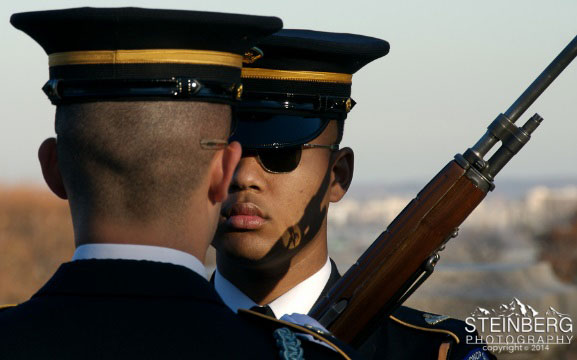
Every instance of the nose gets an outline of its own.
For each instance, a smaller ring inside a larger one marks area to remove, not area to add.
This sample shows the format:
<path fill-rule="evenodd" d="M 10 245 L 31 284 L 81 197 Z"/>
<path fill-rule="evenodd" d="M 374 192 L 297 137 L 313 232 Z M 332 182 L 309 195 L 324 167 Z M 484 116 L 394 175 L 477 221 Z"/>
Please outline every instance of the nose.
<path fill-rule="evenodd" d="M 229 193 L 246 190 L 251 190 L 259 192 L 263 190 L 265 185 L 264 174 L 265 176 L 265 171 L 259 163 L 255 153 L 243 150 L 242 157 L 234 173 L 230 186 Z"/>

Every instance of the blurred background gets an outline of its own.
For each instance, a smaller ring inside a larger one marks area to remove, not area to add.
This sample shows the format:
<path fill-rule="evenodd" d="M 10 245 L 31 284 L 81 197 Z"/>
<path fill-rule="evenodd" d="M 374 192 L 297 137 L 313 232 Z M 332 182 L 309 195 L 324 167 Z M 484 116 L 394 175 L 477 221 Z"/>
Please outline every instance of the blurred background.
<path fill-rule="evenodd" d="M 509 106 L 577 33 L 577 1 L 555 0 L 540 2 L 487 0 L 482 2 L 464 0 L 436 1 L 303 1 L 277 2 L 260 0 L 247 2 L 219 1 L 204 2 L 168 0 L 162 1 L 126 1 L 98 1 L 97 6 L 140 6 L 275 15 L 284 19 L 285 27 L 356 33 L 387 39 L 391 45 L 390 54 L 359 71 L 353 78 L 353 97 L 358 103 L 348 118 L 343 144 L 352 147 L 356 154 L 355 179 L 348 195 L 330 208 L 329 231 L 331 254 L 344 272 L 420 189 L 458 152 L 462 152 L 482 135 L 487 125 Z M 550 306 L 577 319 L 577 140 L 577 63 L 572 63 L 528 111 L 521 122 L 537 111 L 545 120 L 528 145 L 497 177 L 496 188 L 461 228 L 459 237 L 450 241 L 434 274 L 407 303 L 424 310 L 465 318 L 478 307 L 496 308 L 517 298 L 544 313 Z M 9 25 L 8 18 L 14 12 L 97 5 L 90 1 L 61 0 L 55 5 L 39 1 L 2 1 L 0 29 L 5 50 L 0 60 L 2 69 L 0 139 L 0 304 L 21 302 L 30 297 L 73 252 L 73 238 L 67 204 L 50 193 L 44 185 L 35 155 L 41 140 L 54 135 L 53 122 L 54 110 L 40 89 L 48 77 L 47 57 L 36 43 Z M 577 359 L 576 346 L 557 345 L 548 351 L 500 354 L 501 359 Z"/>

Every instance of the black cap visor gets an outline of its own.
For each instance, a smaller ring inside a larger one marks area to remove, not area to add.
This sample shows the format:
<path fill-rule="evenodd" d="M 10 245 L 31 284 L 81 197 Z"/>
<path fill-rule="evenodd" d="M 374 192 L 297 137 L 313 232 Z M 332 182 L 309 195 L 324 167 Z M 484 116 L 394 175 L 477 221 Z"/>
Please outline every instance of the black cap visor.
<path fill-rule="evenodd" d="M 307 143 L 321 134 L 328 124 L 331 118 L 325 116 L 313 115 L 307 115 L 285 114 L 261 112 L 235 111 L 236 128 L 230 141 L 238 141 L 245 148 L 280 148 L 301 145 Z"/>

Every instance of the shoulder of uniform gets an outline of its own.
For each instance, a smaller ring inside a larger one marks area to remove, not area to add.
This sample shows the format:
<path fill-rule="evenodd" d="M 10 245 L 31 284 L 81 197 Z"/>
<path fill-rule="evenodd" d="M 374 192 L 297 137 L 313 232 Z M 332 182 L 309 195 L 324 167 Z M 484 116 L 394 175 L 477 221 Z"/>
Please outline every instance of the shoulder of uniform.
<path fill-rule="evenodd" d="M 485 345 L 477 341 L 477 333 L 467 331 L 467 324 L 463 321 L 451 318 L 445 315 L 440 315 L 402 306 L 391 315 L 389 319 L 393 322 L 424 334 L 442 333 L 451 337 L 453 341 L 435 340 L 439 342 L 439 359 L 480 360 L 484 360 L 495 359 L 495 357 L 482 346 Z"/>
<path fill-rule="evenodd" d="M 3 311 L 14 307 L 18 305 L 16 304 L 6 304 L 4 305 L 0 305 L 0 312 L 2 312 Z"/>
<path fill-rule="evenodd" d="M 330 347 L 344 359 L 350 360 L 352 358 L 347 354 L 348 350 L 343 349 L 341 345 L 338 344 L 339 341 L 327 333 L 314 327 L 306 327 L 274 318 L 250 310 L 240 309 L 239 308 L 238 315 L 246 320 L 256 324 L 261 327 L 267 328 L 274 332 L 277 343 L 282 342 L 279 338 L 290 338 L 290 334 L 288 334 L 287 330 L 294 334 L 298 335 L 299 338 L 308 341 L 322 343 L 322 345 Z"/>
<path fill-rule="evenodd" d="M 403 306 L 402 306 L 390 316 L 391 320 L 403 326 L 417 330 L 427 332 L 444 333 L 452 337 L 455 341 L 458 344 L 465 341 L 467 335 L 472 335 L 466 329 L 466 323 L 460 320 L 451 318 L 446 315 L 440 315 L 419 310 Z"/>

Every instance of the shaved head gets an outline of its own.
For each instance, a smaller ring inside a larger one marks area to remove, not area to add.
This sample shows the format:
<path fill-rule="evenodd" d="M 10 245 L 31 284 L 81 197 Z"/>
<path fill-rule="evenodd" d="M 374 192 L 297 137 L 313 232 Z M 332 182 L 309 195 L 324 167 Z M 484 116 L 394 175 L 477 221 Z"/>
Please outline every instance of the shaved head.
<path fill-rule="evenodd" d="M 128 221 L 152 221 L 157 218 L 171 219 L 176 222 L 185 220 L 180 214 L 186 209 L 195 190 L 208 176 L 206 170 L 214 154 L 213 150 L 203 150 L 200 146 L 200 139 L 227 139 L 230 125 L 230 109 L 228 105 L 186 101 L 130 101 L 122 102 L 112 101 L 62 105 L 56 111 L 56 126 L 58 153 L 58 163 L 73 212 L 79 213 L 81 222 L 84 214 L 111 217 Z"/>

